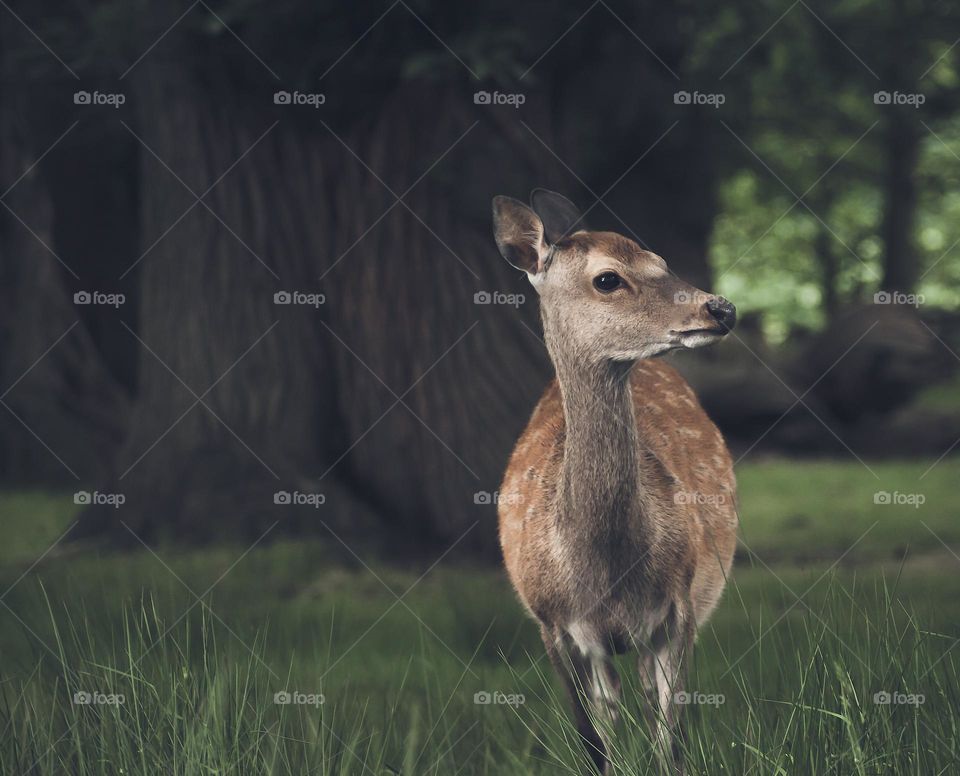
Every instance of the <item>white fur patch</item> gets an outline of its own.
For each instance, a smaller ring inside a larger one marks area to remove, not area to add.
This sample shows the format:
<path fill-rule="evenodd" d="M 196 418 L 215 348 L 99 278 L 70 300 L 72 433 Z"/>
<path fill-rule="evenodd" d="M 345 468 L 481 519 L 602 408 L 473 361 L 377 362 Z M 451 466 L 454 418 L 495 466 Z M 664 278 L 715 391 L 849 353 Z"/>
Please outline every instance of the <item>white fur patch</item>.
<path fill-rule="evenodd" d="M 583 656 L 594 658 L 603 657 L 605 652 L 594 628 L 589 624 L 582 621 L 574 621 L 567 626 L 566 630 Z"/>

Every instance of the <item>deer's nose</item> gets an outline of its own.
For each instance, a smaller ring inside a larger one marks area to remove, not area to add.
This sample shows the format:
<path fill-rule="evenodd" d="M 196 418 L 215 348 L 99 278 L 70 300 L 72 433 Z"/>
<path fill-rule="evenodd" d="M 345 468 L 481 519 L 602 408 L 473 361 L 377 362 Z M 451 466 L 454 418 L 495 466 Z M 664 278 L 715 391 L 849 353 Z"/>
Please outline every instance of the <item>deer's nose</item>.
<path fill-rule="evenodd" d="M 709 313 L 720 325 L 724 329 L 728 331 L 734 328 L 736 321 L 736 309 L 734 305 L 723 297 L 714 297 L 706 302 L 706 308 Z"/>

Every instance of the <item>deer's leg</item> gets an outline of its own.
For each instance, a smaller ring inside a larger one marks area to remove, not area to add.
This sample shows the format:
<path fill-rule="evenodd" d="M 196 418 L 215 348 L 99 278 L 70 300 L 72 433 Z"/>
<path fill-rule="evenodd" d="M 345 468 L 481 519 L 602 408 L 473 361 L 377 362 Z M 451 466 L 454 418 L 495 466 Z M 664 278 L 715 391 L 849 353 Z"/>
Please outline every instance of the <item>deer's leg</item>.
<path fill-rule="evenodd" d="M 590 658 L 588 662 L 590 672 L 589 697 L 596 717 L 604 722 L 608 727 L 612 727 L 619 718 L 619 706 L 621 695 L 621 684 L 620 679 L 612 660 L 609 656 Z"/>
<path fill-rule="evenodd" d="M 694 630 L 693 623 L 685 618 L 679 618 L 665 632 L 666 642 L 656 646 L 652 661 L 656 687 L 656 726 L 655 739 L 658 743 L 667 770 L 675 774 L 683 775 L 683 744 L 685 740 L 685 731 L 682 718 L 685 692 L 687 667 L 691 658 Z"/>
<path fill-rule="evenodd" d="M 555 668 L 563 680 L 572 703 L 576 728 L 585 747 L 600 774 L 610 773 L 607 743 L 591 717 L 591 712 L 600 720 L 612 725 L 616 721 L 620 694 L 620 679 L 609 658 L 587 658 L 580 654 L 579 650 L 561 635 L 555 635 L 541 625 L 541 634 L 548 654 Z"/>
<path fill-rule="evenodd" d="M 650 648 L 644 646 L 639 648 L 640 652 L 638 660 L 638 675 L 644 699 L 643 708 L 644 717 L 654 740 L 657 740 L 658 732 L 658 720 L 659 698 L 657 686 L 657 654 Z"/>

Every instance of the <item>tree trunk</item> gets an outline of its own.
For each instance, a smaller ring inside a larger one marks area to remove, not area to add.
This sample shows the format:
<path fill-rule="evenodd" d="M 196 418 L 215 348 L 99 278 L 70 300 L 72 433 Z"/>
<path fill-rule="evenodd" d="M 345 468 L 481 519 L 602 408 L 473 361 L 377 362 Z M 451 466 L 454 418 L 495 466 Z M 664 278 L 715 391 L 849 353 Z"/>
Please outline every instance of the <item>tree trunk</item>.
<path fill-rule="evenodd" d="M 415 547 L 463 540 L 464 547 L 492 554 L 495 548 L 495 510 L 481 494 L 496 491 L 510 450 L 550 373 L 538 335 L 535 294 L 497 254 L 489 234 L 489 198 L 511 179 L 536 180 L 518 154 L 489 159 L 478 150 L 496 147 L 503 137 L 485 121 L 471 138 L 476 117 L 448 87 L 416 82 L 394 95 L 371 121 L 330 127 L 398 195 L 427 173 L 404 199 L 414 216 L 316 119 L 285 107 L 253 108 L 224 78 L 217 88 L 200 89 L 186 71 L 145 62 L 137 90 L 140 117 L 136 130 L 150 148 L 199 195 L 230 169 L 204 200 L 236 235 L 199 204 L 164 235 L 195 199 L 147 150 L 142 156 L 142 260 L 136 267 L 141 288 L 139 394 L 128 437 L 106 490 L 122 492 L 127 500 L 122 509 L 92 507 L 83 514 L 83 532 L 129 538 L 121 520 L 145 541 L 160 535 L 194 542 L 234 533 L 256 538 L 277 519 L 288 529 L 322 531 L 321 520 L 343 535 L 397 536 Z M 317 510 L 272 503 L 276 491 L 323 493 L 327 502 Z M 520 307 L 473 304 L 478 291 L 526 294 Z M 325 294 L 320 307 L 273 304 L 278 291 Z"/>
<path fill-rule="evenodd" d="M 917 202 L 917 191 L 915 173 L 919 155 L 921 137 L 916 128 L 917 121 L 915 117 L 902 115 L 904 109 L 891 107 L 885 135 L 885 162 L 886 168 L 883 185 L 884 206 L 882 232 L 884 243 L 883 277 L 881 286 L 884 290 L 911 293 L 919 273 L 914 242 Z"/>
<path fill-rule="evenodd" d="M 202 541 L 229 534 L 256 538 L 279 519 L 287 530 L 347 509 L 361 527 L 366 512 L 357 501 L 347 501 L 334 483 L 326 483 L 326 506 L 285 504 L 283 493 L 316 493 L 307 480 L 339 446 L 331 373 L 333 355 L 319 333 L 325 313 L 311 306 L 275 304 L 274 295 L 280 291 L 319 293 L 314 256 L 326 252 L 332 230 L 329 210 L 314 205 L 325 200 L 331 172 L 291 127 L 274 126 L 269 112 L 245 105 L 227 89 L 203 87 L 175 62 L 159 57 L 145 62 L 135 86 L 139 117 L 135 131 L 172 173 L 146 149 L 141 154 L 142 203 L 140 260 L 128 270 L 139 275 L 141 298 L 139 326 L 130 336 L 139 342 L 139 392 L 129 434 L 106 489 L 123 493 L 127 501 L 122 509 L 92 506 L 82 516 L 83 533 L 107 533 L 132 541 L 121 521 L 146 541 L 159 535 L 184 540 Z"/>
<path fill-rule="evenodd" d="M 820 271 L 820 283 L 822 295 L 822 306 L 825 316 L 828 321 L 832 320 L 838 311 L 840 306 L 837 287 L 840 265 L 834 246 L 835 239 L 827 227 L 818 221 L 816 234 L 814 240 L 814 252 Z M 822 193 L 814 200 L 813 207 L 815 212 L 823 214 L 828 219 L 833 205 L 835 193 L 825 184 Z"/>
<path fill-rule="evenodd" d="M 109 461 L 121 437 L 128 404 L 127 394 L 110 374 L 72 296 L 71 286 L 81 282 L 83 267 L 55 241 L 54 211 L 43 165 L 34 164 L 61 133 L 37 132 L 31 117 L 37 119 L 18 79 L 6 79 L 0 91 L 0 179 L 6 207 L 0 208 L 0 349 L 4 355 L 0 370 L 0 470 L 5 481 L 23 484 L 54 484 L 76 490 L 87 489 L 108 471 Z M 54 124 L 49 115 L 44 115 L 43 127 Z M 58 84 L 47 84 L 47 90 L 57 92 Z"/>
<path fill-rule="evenodd" d="M 552 372 L 541 338 L 536 295 L 523 276 L 500 259 L 490 233 L 490 201 L 496 193 L 523 197 L 535 186 L 552 184 L 576 196 L 569 181 L 556 183 L 559 163 L 522 124 L 510 106 L 476 106 L 464 95 L 462 82 L 408 78 L 367 94 L 362 83 L 351 85 L 352 107 L 273 106 L 270 94 L 209 61 L 197 69 L 159 47 L 136 68 L 137 134 L 198 195 L 231 170 L 203 199 L 230 228 L 209 212 L 194 197 L 147 150 L 141 153 L 142 260 L 135 269 L 141 287 L 139 389 L 131 430 L 107 488 L 125 493 L 123 509 L 88 509 L 82 520 L 87 532 L 129 536 L 121 519 L 145 539 L 161 535 L 193 541 L 240 533 L 255 538 L 279 519 L 285 528 L 323 532 L 322 521 L 347 539 L 387 537 L 392 550 L 452 545 L 492 556 L 496 551 L 495 495 L 511 450 Z M 681 176 L 672 171 L 671 158 L 702 136 L 700 124 L 671 138 L 672 151 L 619 193 L 631 207 L 659 235 L 652 246 L 695 282 L 705 273 L 712 186 L 704 183 L 710 151 L 704 145 Z M 566 142 L 550 137 L 554 116 L 532 87 L 521 118 L 562 155 Z M 275 491 L 324 493 L 327 502 L 318 509 L 273 504 Z M 283 290 L 326 295 L 321 306 L 274 305 L 274 293 Z M 620 137 L 637 155 L 661 133 L 635 138 L 638 116 L 630 116 Z M 596 172 L 598 160 L 572 155 L 573 166 Z M 477 304 L 478 293 L 486 292 L 510 303 Z"/>

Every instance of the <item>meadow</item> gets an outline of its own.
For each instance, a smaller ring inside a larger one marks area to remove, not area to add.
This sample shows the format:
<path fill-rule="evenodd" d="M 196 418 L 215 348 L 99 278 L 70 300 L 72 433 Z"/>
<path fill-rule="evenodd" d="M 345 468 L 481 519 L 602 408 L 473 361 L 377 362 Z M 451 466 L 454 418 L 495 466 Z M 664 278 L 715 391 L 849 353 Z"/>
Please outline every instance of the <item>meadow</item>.
<path fill-rule="evenodd" d="M 525 617 L 500 568 L 440 559 L 436 564 L 400 565 L 335 540 L 281 541 L 190 550 L 164 546 L 119 552 L 54 542 L 72 524 L 75 509 L 70 494 L 6 492 L 0 503 L 0 774 L 570 774 L 587 772 L 587 764 L 534 627 Z M 699 635 L 689 686 L 687 763 L 694 774 L 957 774 L 960 718 L 960 527 L 956 507 L 956 460 L 875 463 L 769 460 L 739 466 L 743 539 L 731 581 L 717 614 Z M 629 655 L 618 661 L 625 690 L 613 757 L 618 774 L 655 773 L 653 753 L 637 700 L 635 665 Z M 894 503 L 906 495 L 923 495 L 922 503 Z"/>

